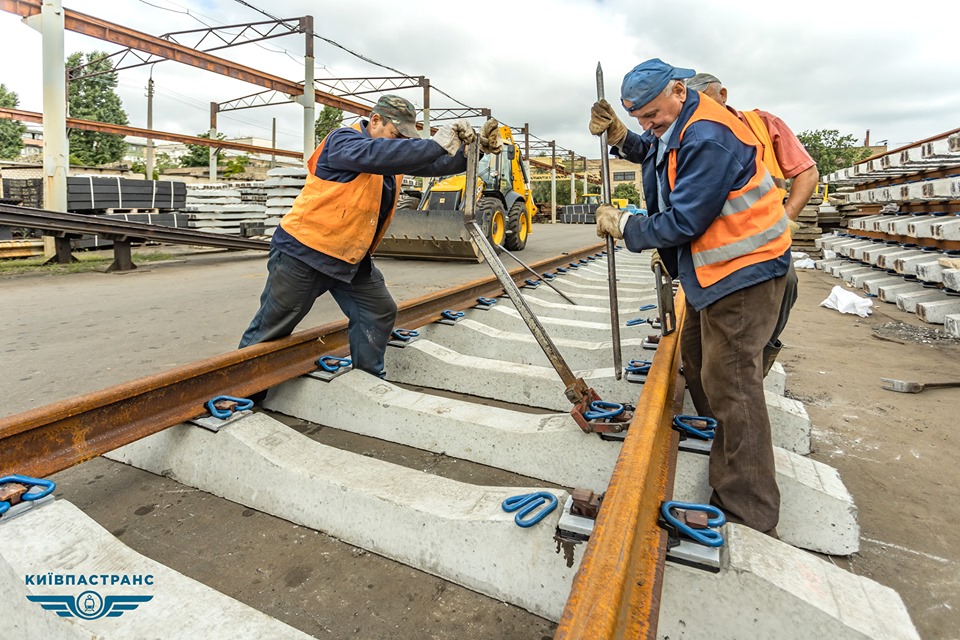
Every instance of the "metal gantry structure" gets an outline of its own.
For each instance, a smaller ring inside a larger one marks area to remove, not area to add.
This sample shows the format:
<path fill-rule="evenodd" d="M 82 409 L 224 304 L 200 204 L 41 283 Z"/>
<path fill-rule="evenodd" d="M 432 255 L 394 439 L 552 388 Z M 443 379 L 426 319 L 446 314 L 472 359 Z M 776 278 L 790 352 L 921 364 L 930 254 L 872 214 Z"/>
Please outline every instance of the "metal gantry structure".
<path fill-rule="evenodd" d="M 179 31 L 153 36 L 95 17 L 62 8 L 60 0 L 0 0 L 0 9 L 24 17 L 26 22 L 43 33 L 45 102 L 44 106 L 45 174 L 52 199 L 46 202 L 47 209 L 65 210 L 65 179 L 68 171 L 66 133 L 66 81 L 89 77 L 84 71 L 89 64 L 73 70 L 68 78 L 64 66 L 63 31 L 67 29 L 124 47 L 100 59 L 111 59 L 114 71 L 136 68 L 171 60 L 264 87 L 263 91 L 223 102 L 211 102 L 210 140 L 217 143 L 216 114 L 225 111 L 294 102 L 303 105 L 303 153 L 306 158 L 317 144 L 314 138 L 315 104 L 319 103 L 359 117 L 368 115 L 373 104 L 361 96 L 388 91 L 421 88 L 423 92 L 423 131 L 430 136 L 431 122 L 462 118 L 489 117 L 492 110 L 464 105 L 431 109 L 431 83 L 427 77 L 406 75 L 344 78 L 315 78 L 313 49 L 315 36 L 312 15 Z M 244 44 L 250 44 L 299 33 L 305 34 L 304 82 L 296 82 L 216 56 L 212 52 Z M 557 167 L 556 153 L 565 154 L 569 151 L 533 136 L 534 145 L 525 144 L 528 160 L 531 150 L 544 149 L 549 143 L 552 156 L 550 167 Z M 226 145 L 207 144 L 211 147 L 210 174 L 215 179 L 217 150 Z M 152 102 L 148 107 L 148 132 L 152 123 Z M 528 123 L 523 129 L 527 141 L 530 137 Z M 544 168 L 541 162 L 529 162 L 533 167 Z M 148 98 L 152 99 L 152 82 L 147 89 Z M 307 85 L 313 87 L 313 100 L 306 89 Z M 263 149 L 264 153 L 275 155 L 272 149 Z M 153 138 L 147 134 L 148 148 Z M 567 172 L 561 165 L 560 170 L 564 176 Z"/>

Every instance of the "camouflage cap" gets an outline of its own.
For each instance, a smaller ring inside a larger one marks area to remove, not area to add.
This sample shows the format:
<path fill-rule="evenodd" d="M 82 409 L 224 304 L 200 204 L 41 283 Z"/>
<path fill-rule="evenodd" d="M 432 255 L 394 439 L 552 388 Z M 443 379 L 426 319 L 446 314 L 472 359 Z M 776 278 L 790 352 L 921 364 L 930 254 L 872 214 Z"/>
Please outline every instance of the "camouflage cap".
<path fill-rule="evenodd" d="M 416 111 L 412 103 L 398 95 L 382 95 L 372 110 L 372 113 L 377 113 L 383 118 L 395 124 L 401 136 L 408 138 L 419 138 L 420 134 L 416 128 Z"/>

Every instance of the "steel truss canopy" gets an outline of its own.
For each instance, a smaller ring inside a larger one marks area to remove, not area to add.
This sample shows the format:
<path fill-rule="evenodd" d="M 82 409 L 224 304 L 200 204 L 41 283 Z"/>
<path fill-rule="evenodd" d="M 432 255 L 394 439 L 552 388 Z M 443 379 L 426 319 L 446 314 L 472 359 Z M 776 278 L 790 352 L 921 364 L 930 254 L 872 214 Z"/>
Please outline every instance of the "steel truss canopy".
<path fill-rule="evenodd" d="M 199 51 L 209 52 L 244 44 L 248 44 L 307 31 L 306 18 L 298 18 L 229 25 L 175 32 L 159 35 L 161 39 Z M 80 73 L 83 69 L 99 61 L 116 58 L 112 71 L 124 70 L 161 62 L 167 58 L 128 47 L 68 71 L 70 81 L 97 75 L 104 72 L 85 74 Z M 235 34 L 226 32 L 235 29 L 240 29 Z"/>
<path fill-rule="evenodd" d="M 64 8 L 65 29 L 133 49 L 164 59 L 172 60 L 266 88 L 295 96 L 304 94 L 304 88 L 302 84 L 206 53 L 107 21 Z M 367 104 L 315 90 L 315 102 L 360 115 L 367 115 L 370 109 Z M 0 0 L 0 10 L 26 17 L 41 14 L 41 3 L 37 0 Z"/>
<path fill-rule="evenodd" d="M 343 96 L 357 96 L 372 93 L 382 93 L 391 91 L 429 86 L 424 76 L 387 76 L 383 77 L 343 78 L 315 78 L 315 84 L 323 86 L 326 90 L 333 94 Z"/>
<path fill-rule="evenodd" d="M 98 18 L 63 8 L 65 29 L 118 45 L 125 48 L 107 57 L 118 57 L 114 71 L 152 64 L 165 60 L 171 60 L 263 87 L 265 91 L 220 103 L 219 112 L 292 102 L 305 93 L 304 85 L 272 74 L 213 55 L 208 52 L 243 44 L 252 43 L 297 33 L 313 36 L 310 16 L 189 30 L 153 36 Z M 429 80 L 422 76 L 315 79 L 314 95 L 316 103 L 339 109 L 348 114 L 364 117 L 370 114 L 370 102 L 354 100 L 351 96 L 429 86 Z M 430 108 L 430 122 L 467 118 L 491 117 L 491 109 L 462 106 L 455 108 Z M 41 0 L 0 0 L 0 10 L 26 18 L 41 14 Z M 539 151 L 549 150 L 566 156 L 570 151 L 534 137 L 529 149 Z M 321 86 L 330 91 L 317 90 L 316 86 Z M 123 64 L 129 58 L 131 64 Z"/>
<path fill-rule="evenodd" d="M 286 104 L 294 102 L 294 96 L 273 90 L 267 90 L 224 102 L 218 103 L 217 108 L 218 112 L 232 111 L 258 107 L 282 104 Z"/>

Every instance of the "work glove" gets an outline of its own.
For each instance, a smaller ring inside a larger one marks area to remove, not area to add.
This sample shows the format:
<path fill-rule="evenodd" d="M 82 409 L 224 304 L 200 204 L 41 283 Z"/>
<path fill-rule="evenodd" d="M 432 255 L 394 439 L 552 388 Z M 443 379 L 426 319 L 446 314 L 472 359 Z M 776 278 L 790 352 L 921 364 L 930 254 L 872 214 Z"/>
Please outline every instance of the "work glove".
<path fill-rule="evenodd" d="M 492 154 L 497 155 L 501 153 L 503 148 L 503 143 L 500 136 L 499 125 L 497 119 L 489 118 L 482 126 L 479 133 L 479 142 L 481 151 L 485 154 Z"/>
<path fill-rule="evenodd" d="M 659 254 L 658 250 L 654 249 L 652 252 L 650 262 L 650 268 L 652 272 L 655 272 L 655 267 L 659 264 L 662 273 L 667 275 L 668 272 Z"/>
<path fill-rule="evenodd" d="M 431 138 L 443 147 L 447 154 L 451 156 L 455 155 L 462 145 L 471 143 L 476 139 L 476 135 L 473 129 L 465 119 L 458 119 L 451 123 L 441 126 Z"/>
<path fill-rule="evenodd" d="M 591 117 L 589 125 L 590 132 L 594 135 L 599 136 L 607 131 L 607 143 L 612 146 L 617 146 L 621 144 L 625 138 L 627 133 L 627 128 L 620 120 L 609 103 L 605 99 L 594 103 L 591 109 Z"/>
<path fill-rule="evenodd" d="M 602 238 L 609 236 L 618 239 L 622 239 L 623 235 L 620 228 L 620 220 L 622 215 L 629 215 L 617 208 L 607 204 L 603 204 L 598 207 L 595 215 L 596 219 L 596 228 L 597 236 Z"/>
<path fill-rule="evenodd" d="M 791 239 L 793 238 L 795 234 L 800 228 L 800 224 L 796 221 L 788 219 L 788 229 Z"/>

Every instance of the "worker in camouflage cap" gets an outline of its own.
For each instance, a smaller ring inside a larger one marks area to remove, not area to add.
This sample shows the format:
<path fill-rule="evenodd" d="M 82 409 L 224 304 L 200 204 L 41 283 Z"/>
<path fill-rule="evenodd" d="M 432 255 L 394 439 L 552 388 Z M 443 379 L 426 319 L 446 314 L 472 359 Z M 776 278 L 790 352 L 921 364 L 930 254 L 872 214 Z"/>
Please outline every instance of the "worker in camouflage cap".
<path fill-rule="evenodd" d="M 372 256 L 393 218 L 404 175 L 435 177 L 464 173 L 466 167 L 465 146 L 477 139 L 477 134 L 467 121 L 462 119 L 441 125 L 429 139 L 422 139 L 416 128 L 416 110 L 408 100 L 394 95 L 383 95 L 372 109 L 369 118 L 329 132 L 306 162 L 307 173 L 304 186 L 273 234 L 267 267 L 268 275 L 258 311 L 241 339 L 240 348 L 289 335 L 310 310 L 318 297 L 329 292 L 349 320 L 348 330 L 352 368 L 377 376 L 384 376 L 385 350 L 396 322 L 397 307 Z M 498 121 L 491 119 L 481 127 L 480 148 L 487 153 L 499 153 Z"/>
<path fill-rule="evenodd" d="M 378 114 L 383 118 L 393 123 L 397 128 L 402 137 L 407 138 L 421 137 L 416 127 L 416 110 L 411 102 L 397 95 L 383 95 L 372 110 L 372 114 Z"/>

